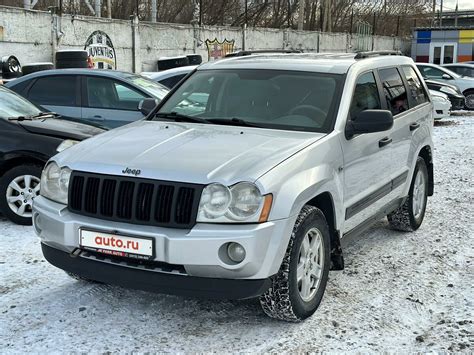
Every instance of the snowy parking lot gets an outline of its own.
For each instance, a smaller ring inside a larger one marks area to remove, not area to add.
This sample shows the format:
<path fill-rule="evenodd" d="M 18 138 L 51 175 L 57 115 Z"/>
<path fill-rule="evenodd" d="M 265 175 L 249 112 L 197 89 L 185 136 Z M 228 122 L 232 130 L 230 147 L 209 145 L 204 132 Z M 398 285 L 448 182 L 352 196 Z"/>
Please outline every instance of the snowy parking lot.
<path fill-rule="evenodd" d="M 474 351 L 474 251 L 474 212 L 474 116 L 455 116 L 439 122 L 434 129 L 435 151 L 435 195 L 429 201 L 424 223 L 417 232 L 408 234 L 392 231 L 383 220 L 359 238 L 343 241 L 346 265 L 345 271 L 331 272 L 327 290 L 320 308 L 313 317 L 299 324 L 279 322 L 266 317 L 255 300 L 232 302 L 202 300 L 154 294 L 98 284 L 91 284 L 70 279 L 64 272 L 48 264 L 42 256 L 39 242 L 31 227 L 16 226 L 0 217 L 0 353 L 49 352 L 149 352 L 233 352 L 384 351 L 404 352 L 423 351 Z"/>

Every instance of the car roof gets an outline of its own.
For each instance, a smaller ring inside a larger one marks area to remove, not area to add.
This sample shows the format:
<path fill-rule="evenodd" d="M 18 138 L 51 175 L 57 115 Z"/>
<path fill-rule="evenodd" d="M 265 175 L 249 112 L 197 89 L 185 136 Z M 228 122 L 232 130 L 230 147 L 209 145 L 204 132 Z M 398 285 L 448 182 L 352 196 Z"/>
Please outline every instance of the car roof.
<path fill-rule="evenodd" d="M 474 64 L 466 63 L 452 63 L 448 64 L 444 64 L 441 66 L 446 67 L 459 67 L 474 68 Z"/>
<path fill-rule="evenodd" d="M 136 76 L 137 74 L 121 71 L 101 69 L 89 69 L 75 68 L 73 69 L 53 69 L 40 71 L 29 74 L 16 79 L 15 84 L 29 79 L 42 77 L 46 76 L 61 75 L 85 75 L 101 77 L 105 77 L 119 79 L 127 79 L 127 77 Z"/>
<path fill-rule="evenodd" d="M 199 66 L 196 70 L 225 69 L 261 69 L 290 70 L 339 74 L 344 74 L 353 66 L 371 67 L 376 68 L 382 66 L 406 64 L 414 64 L 411 58 L 399 55 L 383 55 L 364 57 L 358 59 L 356 53 L 266 53 L 244 56 L 227 58 L 216 61 L 208 62 Z"/>
<path fill-rule="evenodd" d="M 188 74 L 189 73 L 198 67 L 198 65 L 191 65 L 187 66 L 183 66 L 170 69 L 156 72 L 142 72 L 141 75 L 143 75 L 153 80 L 159 81 L 176 75 Z"/>

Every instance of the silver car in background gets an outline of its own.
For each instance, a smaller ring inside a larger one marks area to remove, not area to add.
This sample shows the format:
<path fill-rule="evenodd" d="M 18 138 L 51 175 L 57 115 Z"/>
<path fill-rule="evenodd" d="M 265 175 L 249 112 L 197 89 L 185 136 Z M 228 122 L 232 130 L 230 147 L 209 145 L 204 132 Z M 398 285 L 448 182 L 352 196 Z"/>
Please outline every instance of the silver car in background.
<path fill-rule="evenodd" d="M 433 194 L 433 106 L 425 85 L 412 59 L 389 52 L 369 52 L 354 54 L 261 54 L 226 59 L 201 65 L 143 120 L 90 139 L 54 156 L 43 170 L 41 196 L 35 199 L 33 221 L 46 260 L 75 277 L 157 292 L 205 297 L 240 299 L 259 297 L 264 312 L 271 317 L 288 321 L 299 321 L 312 315 L 322 300 L 330 270 L 344 269 L 341 238 L 360 234 L 386 215 L 391 227 L 403 231 L 414 231 L 422 225 L 428 197 Z"/>

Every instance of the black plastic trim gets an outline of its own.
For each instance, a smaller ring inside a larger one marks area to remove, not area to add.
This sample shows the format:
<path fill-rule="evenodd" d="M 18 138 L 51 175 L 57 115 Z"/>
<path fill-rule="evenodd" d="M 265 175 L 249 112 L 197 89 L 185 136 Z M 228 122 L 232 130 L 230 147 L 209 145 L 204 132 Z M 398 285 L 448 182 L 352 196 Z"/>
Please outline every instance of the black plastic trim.
<path fill-rule="evenodd" d="M 87 279 L 129 288 L 160 293 L 204 298 L 225 299 L 244 299 L 257 297 L 267 291 L 271 284 L 270 278 L 262 279 L 225 279 L 198 277 L 170 274 L 131 268 L 88 259 L 65 252 L 42 243 L 41 245 L 43 254 L 47 261 L 53 265 L 65 271 L 70 272 Z"/>
<path fill-rule="evenodd" d="M 347 208 L 346 211 L 345 220 L 347 220 L 363 210 L 392 191 L 392 190 L 401 185 L 405 182 L 408 176 L 408 170 L 395 178 L 375 191 L 370 194 Z"/>

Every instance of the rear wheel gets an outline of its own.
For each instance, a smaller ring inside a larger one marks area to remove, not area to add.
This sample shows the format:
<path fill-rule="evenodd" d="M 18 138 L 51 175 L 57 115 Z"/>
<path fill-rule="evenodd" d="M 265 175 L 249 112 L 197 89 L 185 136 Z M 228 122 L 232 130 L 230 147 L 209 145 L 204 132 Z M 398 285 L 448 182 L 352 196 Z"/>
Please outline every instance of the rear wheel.
<path fill-rule="evenodd" d="M 263 310 L 269 317 L 287 321 L 300 321 L 312 315 L 318 307 L 322 299 L 326 287 L 330 265 L 330 242 L 328 226 L 324 214 L 317 208 L 310 206 L 305 206 L 301 211 L 293 230 L 286 253 L 279 271 L 272 281 L 272 285 L 268 291 L 259 298 Z"/>
<path fill-rule="evenodd" d="M 428 172 L 424 158 L 418 157 L 410 187 L 409 194 L 404 204 L 395 211 L 391 213 L 387 216 L 390 225 L 393 229 L 403 231 L 416 231 L 421 225 L 425 214 L 427 201 L 428 189 Z"/>
<path fill-rule="evenodd" d="M 27 225 L 32 225 L 32 204 L 35 197 L 39 194 L 40 186 L 40 179 L 42 167 L 38 165 L 21 165 L 13 168 L 6 172 L 0 179 L 0 211 L 9 219 L 16 224 Z"/>

